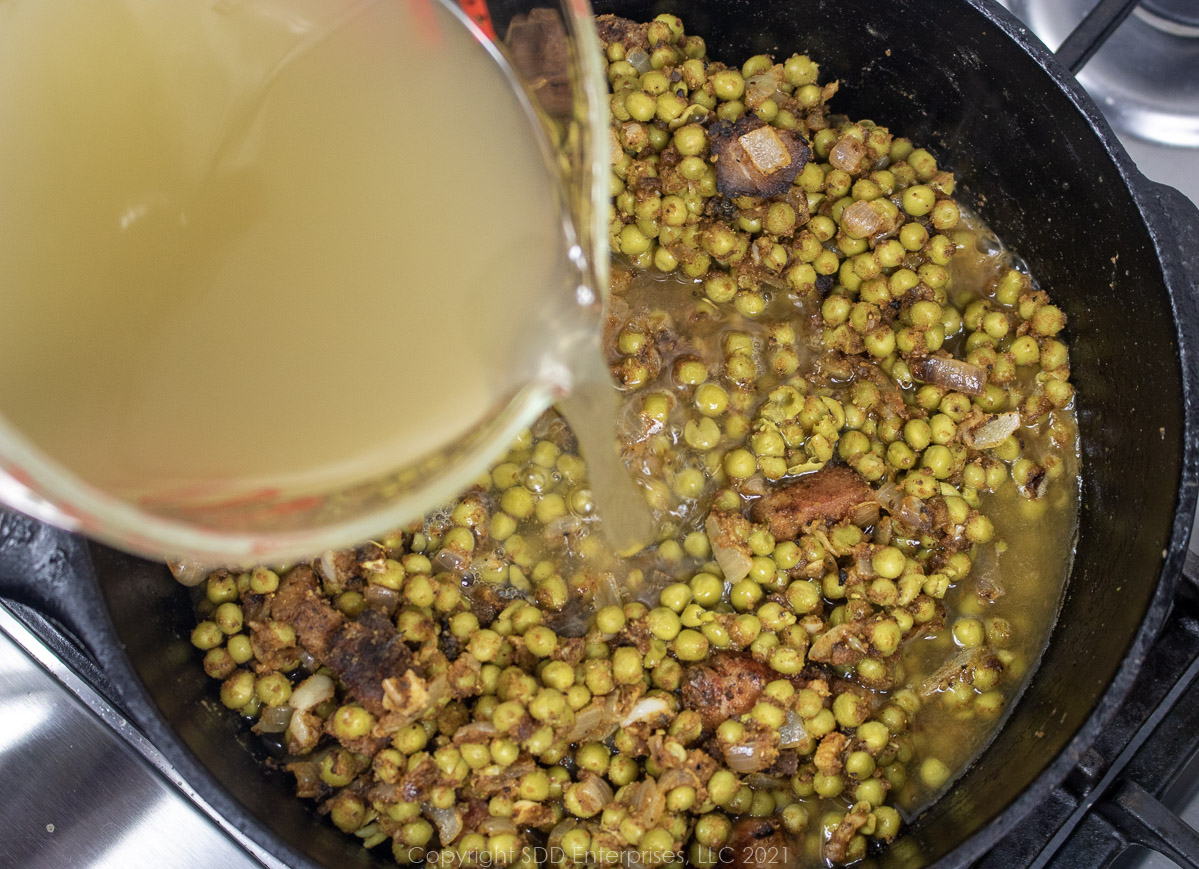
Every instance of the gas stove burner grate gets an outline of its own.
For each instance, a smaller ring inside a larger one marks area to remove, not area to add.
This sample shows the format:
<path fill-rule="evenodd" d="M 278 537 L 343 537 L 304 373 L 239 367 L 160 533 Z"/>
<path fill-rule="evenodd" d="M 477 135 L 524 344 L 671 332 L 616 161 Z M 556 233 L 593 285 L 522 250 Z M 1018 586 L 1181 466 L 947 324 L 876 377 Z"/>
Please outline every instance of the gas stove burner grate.
<path fill-rule="evenodd" d="M 1139 7 L 1114 33 L 1079 74 L 1079 80 L 1099 103 L 1113 126 L 1140 139 L 1181 148 L 1199 148 L 1199 4 L 1191 0 L 1143 0 Z M 1094 4 L 1094 0 L 1008 0 L 1006 5 L 1048 45 L 1057 47 Z"/>
<path fill-rule="evenodd" d="M 1135 12 L 1152 26 L 1183 37 L 1199 37 L 1199 5 L 1190 0 L 1143 0 Z"/>

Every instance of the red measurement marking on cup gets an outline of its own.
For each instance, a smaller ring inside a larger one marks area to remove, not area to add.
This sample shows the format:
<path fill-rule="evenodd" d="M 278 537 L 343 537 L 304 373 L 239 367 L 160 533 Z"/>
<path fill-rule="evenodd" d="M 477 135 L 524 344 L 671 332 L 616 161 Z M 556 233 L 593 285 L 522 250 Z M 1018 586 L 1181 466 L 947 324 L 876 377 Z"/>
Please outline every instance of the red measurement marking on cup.
<path fill-rule="evenodd" d="M 436 0 L 413 0 L 411 5 L 414 15 L 416 28 L 420 33 L 425 42 L 431 45 L 438 45 L 441 40 L 441 32 L 436 19 L 433 7 Z"/>
<path fill-rule="evenodd" d="M 486 36 L 494 41 L 496 36 L 486 0 L 459 0 L 459 4 L 462 9 L 479 27 Z"/>

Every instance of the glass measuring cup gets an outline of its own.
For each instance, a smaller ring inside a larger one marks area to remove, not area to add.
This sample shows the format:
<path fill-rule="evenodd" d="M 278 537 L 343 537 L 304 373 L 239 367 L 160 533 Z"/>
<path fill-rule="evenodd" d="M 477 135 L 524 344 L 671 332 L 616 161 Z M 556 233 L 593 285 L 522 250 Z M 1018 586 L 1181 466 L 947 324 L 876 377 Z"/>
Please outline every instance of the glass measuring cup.
<path fill-rule="evenodd" d="M 199 479 L 176 476 L 152 486 L 114 483 L 91 473 L 85 461 L 89 431 L 75 431 L 52 412 L 40 421 L 18 411 L 22 390 L 79 398 L 61 374 L 87 375 L 86 365 L 65 369 L 58 356 L 72 349 L 67 342 L 28 366 L 5 365 L 9 387 L 0 396 L 0 499 L 32 515 L 153 557 L 186 558 L 212 562 L 274 561 L 306 556 L 395 528 L 466 487 L 520 430 L 571 385 L 562 360 L 596 337 L 600 303 L 593 288 L 606 286 L 605 216 L 590 207 L 606 185 L 602 69 L 586 3 L 573 1 L 539 12 L 510 3 L 492 24 L 503 37 L 512 36 L 515 67 L 502 60 L 499 47 L 454 6 L 428 2 L 300 0 L 226 0 L 167 5 L 117 0 L 101 5 L 130 19 L 132 29 L 171 29 L 170 49 L 153 54 L 148 65 L 169 92 L 191 94 L 197 102 L 163 124 L 183 166 L 240 166 L 262 130 L 254 125 L 261 106 L 280 96 L 290 72 L 380 8 L 403 9 L 420 30 L 426 60 L 460 28 L 485 55 L 490 74 L 503 79 L 509 102 L 527 130 L 526 144 L 545 175 L 542 226 L 553 226 L 555 251 L 546 258 L 553 285 L 540 288 L 543 306 L 514 295 L 491 308 L 462 305 L 443 312 L 442 332 L 454 338 L 446 322 L 486 318 L 488 311 L 520 306 L 521 331 L 506 336 L 504 355 L 483 360 L 497 371 L 519 371 L 517 377 L 489 377 L 475 388 L 471 409 L 450 426 L 432 419 L 410 450 L 380 439 L 359 444 L 355 462 L 336 462 L 337 444 L 329 444 L 320 474 L 209 474 Z M 322 407 L 286 406 L 261 420 L 234 415 L 192 419 L 219 439 L 230 426 L 252 438 L 265 429 L 259 459 L 293 435 L 280 427 L 300 426 L 295 443 L 321 445 L 342 420 L 327 418 L 344 409 L 347 428 L 367 422 L 326 396 Z M 431 328 L 428 317 L 396 318 L 377 311 L 381 324 L 362 320 L 364 338 Z M 430 384 L 398 381 L 392 402 L 410 402 L 413 415 L 421 412 L 421 397 L 435 387 L 461 390 L 462 384 Z M 125 451 L 172 453 L 172 438 L 144 438 L 126 425 Z M 8 4 L 0 32 L 27 36 L 29 4 Z M 110 216 L 137 229 L 158 206 L 152 196 Z M 13 84 L 16 59 L 3 74 L 10 112 L 25 92 Z M 317 352 L 337 353 L 352 345 L 344 333 Z M 12 296 L 22 287 L 12 271 L 3 278 Z M 401 416 L 389 403 L 378 427 Z M 198 392 L 179 388 L 182 411 Z M 73 326 L 87 340 L 86 315 L 78 315 Z M 161 388 L 181 382 L 155 370 Z M 513 250 L 513 259 L 527 259 L 543 251 Z M 330 286 L 329 292 L 352 295 L 352 286 Z M 253 177 L 238 176 L 237 191 L 246 190 Z M 426 128 L 438 129 L 437 117 L 424 116 Z M 130 368 L 139 378 L 155 364 Z M 454 255 L 471 256 L 470 244 Z M 478 169 L 458 163 L 455 172 Z M 223 247 L 217 260 L 230 262 Z M 64 447 L 57 437 L 76 439 Z"/>

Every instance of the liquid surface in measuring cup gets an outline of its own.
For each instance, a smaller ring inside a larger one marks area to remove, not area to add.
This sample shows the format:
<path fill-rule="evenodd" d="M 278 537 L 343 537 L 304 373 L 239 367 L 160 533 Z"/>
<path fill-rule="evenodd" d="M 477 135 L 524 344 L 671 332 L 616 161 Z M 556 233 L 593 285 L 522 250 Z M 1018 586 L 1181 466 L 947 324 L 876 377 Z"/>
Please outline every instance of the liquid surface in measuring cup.
<path fill-rule="evenodd" d="M 0 224 L 0 278 L 6 305 L 0 324 L 0 411 L 38 447 L 97 487 L 129 499 L 217 495 L 264 486 L 287 490 L 352 483 L 429 453 L 469 431 L 521 389 L 564 367 L 561 357 L 580 326 L 576 268 L 569 262 L 554 177 L 525 111 L 492 58 L 461 23 L 436 3 L 328 2 L 316 23 L 251 17 L 255 4 L 102 0 L 79 6 L 21 0 L 0 6 Z"/>

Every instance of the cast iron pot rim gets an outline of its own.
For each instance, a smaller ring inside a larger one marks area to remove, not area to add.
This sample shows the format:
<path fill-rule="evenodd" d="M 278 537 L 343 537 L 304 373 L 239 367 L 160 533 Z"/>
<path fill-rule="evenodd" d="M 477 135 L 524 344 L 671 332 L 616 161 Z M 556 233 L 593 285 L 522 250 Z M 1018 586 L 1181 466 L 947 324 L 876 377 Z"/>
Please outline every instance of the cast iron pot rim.
<path fill-rule="evenodd" d="M 965 0 L 966 4 L 991 23 L 1034 59 L 1084 118 L 1109 155 L 1133 199 L 1154 244 L 1162 270 L 1162 282 L 1171 299 L 1175 330 L 1179 345 L 1184 431 L 1183 451 L 1174 520 L 1160 578 L 1145 615 L 1117 671 L 1080 728 L 1054 760 L 1038 774 L 1015 800 L 966 840 L 931 866 L 941 869 L 981 855 L 1005 835 L 1044 798 L 1044 791 L 1060 784 L 1121 705 L 1171 607 L 1185 557 L 1199 489 L 1199 407 L 1195 393 L 1199 375 L 1196 352 L 1186 341 L 1180 326 L 1188 317 L 1199 323 L 1199 303 L 1186 289 L 1172 232 L 1151 196 L 1152 186 L 1136 168 L 1090 97 L 1025 25 L 991 0 Z M 257 820 L 244 805 L 235 799 L 180 739 L 155 704 L 120 645 L 112 649 L 101 664 L 112 677 L 131 715 L 192 789 L 230 825 L 267 852 L 298 869 L 324 869 Z M 105 607 L 100 611 L 111 636 L 117 634 Z"/>

